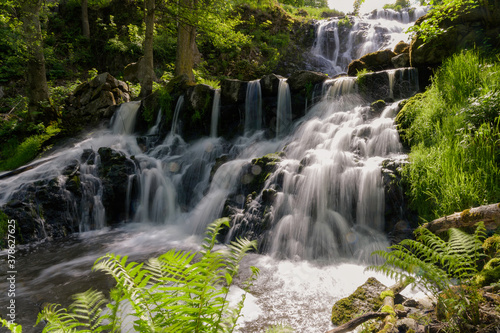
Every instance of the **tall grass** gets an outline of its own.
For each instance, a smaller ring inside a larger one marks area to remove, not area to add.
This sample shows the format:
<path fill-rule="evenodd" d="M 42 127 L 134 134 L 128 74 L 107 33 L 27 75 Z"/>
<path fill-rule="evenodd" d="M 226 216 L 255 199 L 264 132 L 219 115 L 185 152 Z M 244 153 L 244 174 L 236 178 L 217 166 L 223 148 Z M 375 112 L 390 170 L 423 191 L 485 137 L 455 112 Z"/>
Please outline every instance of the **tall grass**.
<path fill-rule="evenodd" d="M 406 123 L 402 121 L 404 135 L 403 139 L 411 146 L 410 163 L 403 171 L 405 181 L 409 186 L 409 193 L 413 206 L 424 220 L 428 220 L 476 206 L 500 201 L 500 136 L 499 132 L 500 88 L 500 66 L 499 62 L 482 59 L 479 53 L 474 50 L 455 55 L 445 62 L 434 78 L 431 87 L 423 94 L 406 105 L 402 111 Z"/>

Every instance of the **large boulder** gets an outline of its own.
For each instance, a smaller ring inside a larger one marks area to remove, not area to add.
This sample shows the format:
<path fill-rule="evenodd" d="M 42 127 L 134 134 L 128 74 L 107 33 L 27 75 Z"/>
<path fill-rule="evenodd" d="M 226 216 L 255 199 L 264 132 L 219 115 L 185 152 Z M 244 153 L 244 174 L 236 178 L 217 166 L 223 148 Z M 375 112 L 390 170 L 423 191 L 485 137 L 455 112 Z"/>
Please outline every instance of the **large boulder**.
<path fill-rule="evenodd" d="M 321 83 L 328 79 L 328 76 L 322 73 L 315 72 L 311 71 L 307 71 L 303 70 L 304 71 L 299 71 L 295 72 L 289 77 L 287 81 L 289 85 L 291 92 L 301 92 L 303 93 L 308 91 L 312 91 L 314 85 Z"/>
<path fill-rule="evenodd" d="M 129 179 L 130 176 L 135 174 L 135 163 L 123 154 L 111 148 L 106 147 L 102 147 L 97 151 L 100 158 L 99 173 L 101 179 L 103 191 L 102 198 L 102 202 L 106 212 L 106 220 L 108 225 L 110 225 L 124 220 L 127 214 L 124 203 L 126 202 Z"/>
<path fill-rule="evenodd" d="M 235 79 L 226 79 L 221 82 L 221 104 L 231 104 L 244 103 L 246 96 L 246 91 L 248 83 L 244 81 L 242 81 Z"/>
<path fill-rule="evenodd" d="M 80 84 L 66 100 L 66 111 L 63 115 L 63 119 L 64 127 L 70 134 L 81 129 L 84 126 L 92 127 L 97 125 L 104 120 L 110 119 L 119 104 L 127 102 L 131 100 L 128 84 L 122 81 L 118 80 L 108 73 L 102 73 L 91 80 Z"/>
<path fill-rule="evenodd" d="M 496 5 L 493 1 L 488 1 L 489 3 L 485 5 L 480 5 L 470 11 L 463 8 L 457 11 L 458 18 L 452 19 L 446 19 L 441 22 L 439 27 L 443 32 L 437 36 L 425 42 L 419 35 L 415 36 L 411 42 L 410 47 L 410 60 L 411 66 L 418 67 L 434 67 L 440 65 L 444 59 L 462 49 L 475 47 L 475 45 L 482 45 L 487 41 L 488 44 L 494 47 L 500 46 L 500 18 L 500 6 Z M 425 21 L 432 17 L 432 12 L 417 20 L 415 24 L 420 25 Z"/>
<path fill-rule="evenodd" d="M 285 79 L 282 76 L 274 74 L 270 74 L 262 77 L 260 81 L 262 96 L 265 97 L 273 97 L 277 96 L 279 84 L 281 79 Z"/>
<path fill-rule="evenodd" d="M 179 116 L 183 123 L 185 124 L 183 130 L 183 137 L 187 140 L 194 139 L 201 136 L 210 136 L 211 119 L 215 89 L 210 86 L 203 84 L 198 84 L 187 89 L 185 97 L 185 113 Z"/>
<path fill-rule="evenodd" d="M 394 68 L 400 68 L 409 67 L 410 65 L 410 58 L 408 53 L 402 53 L 396 56 L 391 59 L 391 63 L 392 63 Z"/>
<path fill-rule="evenodd" d="M 391 49 L 386 49 L 384 50 L 378 51 L 367 54 L 360 58 L 357 62 L 355 60 L 349 64 L 348 71 L 348 75 L 354 76 L 360 71 L 364 69 L 371 71 L 378 71 L 390 68 L 392 67 L 391 59 L 397 55 Z"/>

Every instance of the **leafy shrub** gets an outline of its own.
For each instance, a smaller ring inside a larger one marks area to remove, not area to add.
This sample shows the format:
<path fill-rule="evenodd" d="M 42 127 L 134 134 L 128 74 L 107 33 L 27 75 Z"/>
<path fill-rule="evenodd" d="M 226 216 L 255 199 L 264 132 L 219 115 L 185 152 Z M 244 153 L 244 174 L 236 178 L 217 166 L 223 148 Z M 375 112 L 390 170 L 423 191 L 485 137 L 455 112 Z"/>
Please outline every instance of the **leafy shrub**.
<path fill-rule="evenodd" d="M 17 168 L 31 161 L 39 154 L 44 143 L 53 136 L 60 132 L 60 129 L 55 125 L 51 125 L 44 129 L 41 134 L 30 136 L 24 140 L 21 144 L 8 146 L 2 149 L 2 156 L 6 156 L 4 160 L 0 160 L 0 170 L 9 170 Z"/>
<path fill-rule="evenodd" d="M 429 220 L 479 205 L 497 202 L 500 195 L 500 148 L 498 144 L 500 137 L 500 120 L 497 109 L 500 104 L 500 64 L 496 62 L 488 63 L 474 50 L 455 55 L 446 61 L 433 79 L 432 85 L 426 92 L 411 99 L 403 108 L 397 118 L 398 128 L 404 142 L 411 146 L 410 163 L 403 170 L 403 181 L 408 185 L 412 208 L 416 209 L 422 219 Z"/>
<path fill-rule="evenodd" d="M 448 321 L 452 328 L 461 331 L 466 331 L 467 324 L 477 325 L 479 321 L 479 308 L 480 298 L 475 277 L 481 270 L 482 261 L 485 257 L 482 246 L 483 242 L 486 237 L 486 230 L 481 221 L 473 234 L 468 234 L 458 229 L 452 228 L 448 230 L 448 239 L 444 240 L 423 227 L 415 230 L 416 240 L 406 239 L 397 244 L 390 247 L 390 252 L 382 251 L 377 251 L 373 253 L 385 259 L 385 263 L 379 266 L 371 266 L 367 269 L 381 272 L 397 280 L 409 282 L 426 292 L 431 292 L 438 300 L 438 318 Z"/>
<path fill-rule="evenodd" d="M 47 305 L 38 316 L 37 324 L 43 320 L 47 322 L 43 332 L 75 331 L 84 332 L 121 332 L 121 319 L 126 315 L 122 307 L 125 302 L 131 306 L 130 316 L 136 317 L 133 323 L 134 329 L 140 332 L 232 332 L 240 315 L 246 293 L 235 308 L 229 308 L 228 292 L 239 269 L 239 263 L 248 251 L 256 247 L 256 243 L 245 240 L 237 240 L 221 250 L 215 250 L 216 237 L 223 226 L 228 226 L 228 219 L 220 219 L 208 226 L 206 236 L 202 244 L 203 250 L 199 253 L 172 250 L 156 258 L 151 258 L 145 263 L 127 262 L 127 257 L 109 254 L 97 259 L 92 269 L 102 271 L 114 278 L 117 284 L 110 294 L 111 302 L 107 300 L 102 292 L 91 290 L 74 295 L 75 302 L 67 309 L 54 304 Z M 258 274 L 258 268 L 251 267 L 252 274 L 244 283 L 243 289 L 247 292 Z"/>

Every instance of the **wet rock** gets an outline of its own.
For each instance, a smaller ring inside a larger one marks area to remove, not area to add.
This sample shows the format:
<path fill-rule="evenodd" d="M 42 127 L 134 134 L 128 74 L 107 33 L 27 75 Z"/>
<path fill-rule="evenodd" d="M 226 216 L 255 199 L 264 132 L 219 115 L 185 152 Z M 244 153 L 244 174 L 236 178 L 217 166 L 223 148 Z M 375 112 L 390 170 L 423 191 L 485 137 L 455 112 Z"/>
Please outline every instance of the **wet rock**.
<path fill-rule="evenodd" d="M 263 77 L 262 77 L 260 81 L 262 96 L 265 97 L 276 97 L 278 93 L 278 89 L 280 81 L 280 79 L 285 79 L 282 76 L 274 74 L 270 74 Z"/>
<path fill-rule="evenodd" d="M 65 101 L 67 112 L 63 113 L 63 121 L 65 130 L 70 134 L 82 129 L 85 126 L 96 126 L 101 122 L 105 120 L 109 120 L 113 114 L 118 104 L 130 101 L 130 93 L 126 83 L 115 78 L 108 73 L 102 73 L 90 81 L 80 84 Z"/>
<path fill-rule="evenodd" d="M 395 52 L 393 53 L 399 54 L 397 55 L 404 53 L 409 53 L 409 44 L 403 41 L 400 41 L 395 47 L 393 51 Z"/>
<path fill-rule="evenodd" d="M 179 118 L 184 125 L 183 130 L 183 135 L 184 139 L 189 140 L 198 138 L 202 136 L 210 136 L 212 106 L 215 93 L 215 89 L 210 86 L 203 84 L 198 84 L 188 88 L 185 95 L 185 108 L 183 113 L 179 114 Z"/>
<path fill-rule="evenodd" d="M 443 60 L 458 51 L 467 48 L 472 48 L 476 45 L 482 45 L 486 39 L 494 47 L 500 46 L 500 21 L 492 18 L 500 17 L 500 6 L 491 6 L 486 3 L 467 11 L 462 9 L 457 10 L 458 17 L 452 20 L 446 19 L 440 23 L 439 27 L 444 32 L 425 43 L 419 36 L 414 37 L 410 45 L 410 58 L 411 66 L 418 67 L 435 67 L 441 64 Z M 433 14 L 427 14 L 419 19 L 415 24 L 420 25 Z"/>
<path fill-rule="evenodd" d="M 367 54 L 363 56 L 357 61 L 356 60 L 350 63 L 348 67 L 348 75 L 354 76 L 360 71 L 364 69 L 371 71 L 378 71 L 390 68 L 392 67 L 391 59 L 397 55 L 390 49 L 385 50 L 378 51 L 371 53 Z"/>
<path fill-rule="evenodd" d="M 234 79 L 226 79 L 221 82 L 221 104 L 236 104 L 245 102 L 246 94 L 247 82 Z"/>
<path fill-rule="evenodd" d="M 106 147 L 102 147 L 97 151 L 100 157 L 101 163 L 99 166 L 99 173 L 101 177 L 103 191 L 102 202 L 106 210 L 106 219 L 108 224 L 118 223 L 124 219 L 126 215 L 126 211 L 124 204 L 126 201 L 129 176 L 135 174 L 135 163 L 123 154 L 111 148 Z"/>
<path fill-rule="evenodd" d="M 291 92 L 300 92 L 304 93 L 308 91 L 312 91 L 314 85 L 324 82 L 329 77 L 323 73 L 308 71 L 298 71 L 294 73 L 287 79 Z"/>
<path fill-rule="evenodd" d="M 400 68 L 409 67 L 410 65 L 410 58 L 408 53 L 403 53 L 396 56 L 391 59 L 391 62 L 394 68 Z"/>

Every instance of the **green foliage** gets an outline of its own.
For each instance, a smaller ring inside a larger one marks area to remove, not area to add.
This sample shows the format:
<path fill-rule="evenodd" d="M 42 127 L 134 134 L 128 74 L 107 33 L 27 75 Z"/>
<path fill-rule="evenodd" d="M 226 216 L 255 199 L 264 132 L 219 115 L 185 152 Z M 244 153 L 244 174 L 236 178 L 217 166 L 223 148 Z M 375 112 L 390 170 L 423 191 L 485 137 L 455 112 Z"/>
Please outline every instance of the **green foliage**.
<path fill-rule="evenodd" d="M 40 153 L 44 143 L 59 132 L 61 130 L 55 125 L 51 125 L 46 128 L 40 123 L 41 133 L 36 135 L 30 136 L 27 138 L 19 145 L 14 144 L 9 146 L 3 147 L 1 152 L 2 160 L 0 160 L 0 170 L 9 170 L 17 168 L 27 163 L 35 158 Z"/>
<path fill-rule="evenodd" d="M 11 323 L 4 319 L 0 318 L 0 325 L 1 323 L 2 327 L 6 327 L 10 332 L 15 333 L 22 333 L 22 326 L 14 323 Z"/>
<path fill-rule="evenodd" d="M 431 87 L 424 93 L 413 98 L 406 104 L 397 118 L 398 128 L 404 142 L 411 147 L 410 159 L 411 163 L 403 168 L 403 180 L 409 187 L 409 194 L 412 206 L 424 220 L 429 220 L 468 208 L 498 201 L 500 194 L 500 132 L 498 110 L 500 103 L 500 62 L 487 63 L 477 52 L 469 51 L 454 56 L 445 62 L 434 78 Z"/>
<path fill-rule="evenodd" d="M 478 1 L 472 0 L 429 0 L 431 1 L 424 1 L 431 6 L 426 20 L 422 21 L 419 25 L 414 25 L 407 29 L 407 32 L 418 35 L 423 41 L 425 43 L 430 41 L 445 31 L 441 23 L 446 20 L 453 21 L 458 17 L 460 12 L 467 12 L 473 9 L 479 5 Z"/>
<path fill-rule="evenodd" d="M 411 281 L 416 287 L 420 288 L 425 292 L 430 291 L 435 297 L 442 291 L 448 289 L 450 285 L 459 284 L 471 284 L 474 276 L 479 272 L 480 261 L 484 256 L 482 244 L 486 236 L 486 230 L 482 221 L 477 227 L 473 235 L 452 227 L 448 232 L 448 240 L 446 241 L 425 228 L 420 228 L 415 231 L 416 240 L 406 239 L 390 247 L 390 251 L 376 251 L 372 253 L 383 258 L 385 262 L 379 266 L 371 266 L 367 269 L 381 272 L 400 281 Z"/>
<path fill-rule="evenodd" d="M 235 308 L 229 308 L 227 296 L 239 269 L 239 263 L 248 251 L 256 247 L 256 243 L 245 240 L 237 240 L 221 250 L 214 250 L 217 236 L 223 226 L 228 226 L 229 219 L 225 218 L 216 221 L 209 225 L 199 253 L 171 250 L 156 258 L 151 258 L 145 263 L 127 262 L 127 257 L 109 254 L 97 259 L 93 269 L 101 271 L 113 277 L 117 284 L 110 294 L 112 302 L 107 301 L 102 293 L 90 290 L 84 293 L 75 295 L 75 301 L 69 311 L 56 305 L 47 305 L 39 315 L 37 323 L 43 320 L 48 322 L 43 332 L 73 331 L 86 332 L 117 332 L 121 331 L 122 306 L 125 302 L 131 306 L 131 314 L 135 319 L 133 323 L 134 329 L 140 332 L 230 332 L 234 330 L 244 302 L 246 293 Z M 244 283 L 243 288 L 247 293 L 258 273 L 258 268 L 251 267 L 252 274 Z M 102 310 L 105 304 L 109 308 L 106 312 Z"/>
<path fill-rule="evenodd" d="M 43 320 L 48 323 L 44 328 L 43 332 L 99 332 L 109 329 L 108 325 L 103 325 L 103 321 L 109 318 L 109 315 L 103 315 L 103 307 L 107 302 L 102 292 L 96 291 L 91 289 L 85 292 L 73 295 L 74 302 L 70 305 L 69 310 L 62 308 L 56 304 L 47 305 L 39 314 L 35 325 L 37 325 Z"/>
<path fill-rule="evenodd" d="M 393 4 L 387 4 L 382 7 L 385 9 L 392 9 L 398 11 L 399 11 L 405 8 L 409 8 L 410 6 L 411 5 L 409 0 L 395 0 L 397 1 Z"/>
<path fill-rule="evenodd" d="M 377 251 L 373 253 L 385 259 L 385 263 L 379 266 L 371 266 L 367 269 L 381 272 L 400 281 L 409 281 L 425 292 L 430 292 L 439 299 L 438 308 L 438 316 L 447 321 L 452 328 L 462 332 L 466 324 L 479 324 L 479 308 L 480 298 L 475 278 L 479 272 L 482 260 L 484 256 L 482 244 L 486 236 L 485 224 L 480 221 L 473 235 L 454 228 L 449 229 L 447 242 L 423 227 L 415 230 L 416 240 L 406 239 L 397 244 L 390 247 L 390 252 L 382 251 Z"/>
<path fill-rule="evenodd" d="M 354 25 L 353 24 L 350 19 L 349 16 L 344 16 L 343 18 L 338 21 L 338 24 L 339 28 L 345 27 L 346 28 L 350 28 Z"/>
<path fill-rule="evenodd" d="M 353 4 L 353 15 L 359 15 L 360 8 L 362 4 L 363 4 L 365 0 L 355 0 Z"/>

